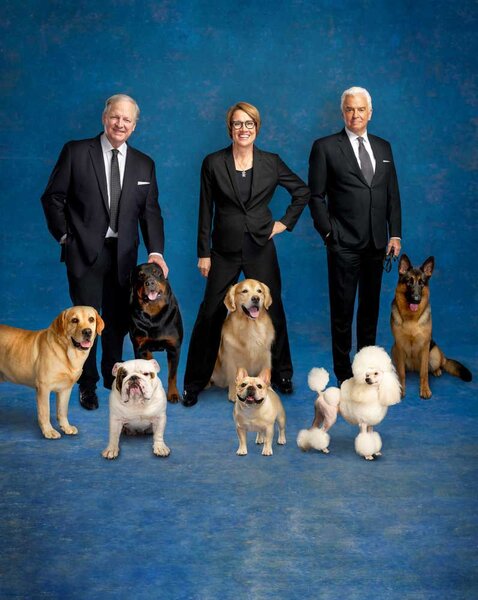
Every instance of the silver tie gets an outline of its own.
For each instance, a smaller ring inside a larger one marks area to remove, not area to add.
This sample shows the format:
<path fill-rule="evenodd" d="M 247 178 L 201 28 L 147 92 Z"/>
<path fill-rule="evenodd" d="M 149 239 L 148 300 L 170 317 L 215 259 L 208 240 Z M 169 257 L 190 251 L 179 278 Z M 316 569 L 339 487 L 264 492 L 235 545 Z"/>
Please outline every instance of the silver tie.
<path fill-rule="evenodd" d="M 369 186 L 371 184 L 374 174 L 373 168 L 370 156 L 366 149 L 364 145 L 364 140 L 362 137 L 358 137 L 359 145 L 359 156 L 361 167 L 362 172 Z"/>

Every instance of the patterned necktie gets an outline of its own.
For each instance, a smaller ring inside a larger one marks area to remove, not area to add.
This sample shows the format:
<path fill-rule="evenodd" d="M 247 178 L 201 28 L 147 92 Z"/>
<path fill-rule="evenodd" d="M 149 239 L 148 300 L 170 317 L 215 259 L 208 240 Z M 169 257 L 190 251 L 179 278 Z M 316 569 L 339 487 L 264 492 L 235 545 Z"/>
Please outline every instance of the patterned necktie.
<path fill-rule="evenodd" d="M 359 145 L 359 156 L 361 167 L 362 172 L 369 186 L 371 184 L 374 174 L 373 168 L 370 156 L 366 149 L 364 145 L 364 141 L 363 137 L 358 137 Z"/>
<path fill-rule="evenodd" d="M 111 169 L 110 186 L 110 227 L 116 234 L 118 227 L 118 222 L 119 204 L 121 193 L 121 184 L 118 157 L 118 149 L 112 149 Z"/>

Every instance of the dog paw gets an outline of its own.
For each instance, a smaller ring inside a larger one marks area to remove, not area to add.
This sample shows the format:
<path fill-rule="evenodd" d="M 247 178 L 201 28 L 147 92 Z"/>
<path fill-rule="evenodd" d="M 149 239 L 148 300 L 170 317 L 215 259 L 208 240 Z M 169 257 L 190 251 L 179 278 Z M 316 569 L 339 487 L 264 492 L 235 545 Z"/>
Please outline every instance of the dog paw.
<path fill-rule="evenodd" d="M 423 399 L 428 399 L 432 397 L 432 393 L 429 387 L 425 387 L 427 388 L 420 388 L 420 397 Z"/>
<path fill-rule="evenodd" d="M 165 457 L 169 456 L 171 451 L 170 450 L 164 443 L 153 444 L 153 452 L 156 456 Z"/>
<path fill-rule="evenodd" d="M 112 447 L 108 447 L 102 452 L 102 456 L 107 459 L 111 460 L 117 458 L 119 454 L 119 449 L 117 446 L 116 448 Z"/>
<path fill-rule="evenodd" d="M 372 455 L 367 455 L 369 456 L 364 456 L 364 459 L 369 461 L 373 461 L 374 460 L 374 456 Z"/>
<path fill-rule="evenodd" d="M 178 390 L 176 389 L 177 390 L 168 391 L 167 398 L 168 402 L 175 404 L 179 402 L 180 400 L 180 395 Z"/>
<path fill-rule="evenodd" d="M 264 442 L 264 435 L 260 433 L 258 433 L 256 437 L 255 443 L 259 445 L 262 445 Z"/>
<path fill-rule="evenodd" d="M 273 455 L 273 451 L 272 448 L 268 448 L 264 447 L 262 451 L 262 455 L 265 456 L 269 456 Z"/>
<path fill-rule="evenodd" d="M 433 376 L 438 377 L 440 377 L 442 374 L 442 370 L 439 368 L 434 371 L 432 371 Z"/>
<path fill-rule="evenodd" d="M 61 434 L 56 430 L 52 427 L 48 429 L 42 430 L 43 436 L 47 439 L 57 439 L 61 438 Z"/>
<path fill-rule="evenodd" d="M 286 443 L 286 439 L 285 434 L 280 434 L 278 438 L 277 443 L 280 445 L 285 445 Z"/>
<path fill-rule="evenodd" d="M 67 426 L 60 426 L 62 431 L 67 435 L 76 435 L 78 434 L 78 430 L 75 426 L 69 425 Z"/>
<path fill-rule="evenodd" d="M 244 456 L 247 455 L 247 449 L 243 448 L 239 448 L 236 452 L 236 455 L 240 456 Z"/>

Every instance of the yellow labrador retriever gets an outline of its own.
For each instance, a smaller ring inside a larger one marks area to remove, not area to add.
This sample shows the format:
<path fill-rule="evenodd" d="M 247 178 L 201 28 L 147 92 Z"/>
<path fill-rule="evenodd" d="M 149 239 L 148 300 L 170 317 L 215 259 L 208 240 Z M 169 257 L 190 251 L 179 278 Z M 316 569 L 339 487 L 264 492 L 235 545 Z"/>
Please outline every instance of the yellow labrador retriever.
<path fill-rule="evenodd" d="M 50 421 L 50 392 L 56 392 L 57 417 L 60 427 L 65 434 L 77 434 L 78 430 L 68 422 L 68 404 L 72 388 L 81 375 L 83 367 L 95 339 L 96 334 L 100 335 L 104 328 L 103 320 L 94 308 L 86 306 L 75 306 L 60 313 L 48 328 L 38 331 L 31 331 L 0 324 L 0 382 L 7 381 L 32 387 L 36 390 L 38 419 L 41 430 L 45 438 L 54 439 L 61 437 L 60 433 L 53 428 Z"/>
<path fill-rule="evenodd" d="M 262 282 L 252 279 L 246 279 L 229 288 L 224 301 L 229 313 L 223 325 L 220 346 L 216 363 L 211 380 L 214 385 L 229 388 L 228 397 L 234 403 L 236 399 L 236 392 L 235 381 L 238 368 L 243 368 L 252 376 L 256 376 L 265 370 L 271 372 L 271 347 L 274 340 L 274 328 L 267 310 L 272 303 L 269 287 Z"/>

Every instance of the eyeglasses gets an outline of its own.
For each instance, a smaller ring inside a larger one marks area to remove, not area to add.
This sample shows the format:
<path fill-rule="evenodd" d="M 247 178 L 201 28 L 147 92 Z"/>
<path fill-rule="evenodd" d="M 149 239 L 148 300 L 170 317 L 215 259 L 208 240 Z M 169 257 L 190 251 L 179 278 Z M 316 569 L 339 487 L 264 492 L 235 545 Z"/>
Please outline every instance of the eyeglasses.
<path fill-rule="evenodd" d="M 254 128 L 256 124 L 253 120 L 244 121 L 240 121 L 238 120 L 236 121 L 232 121 L 231 124 L 234 129 L 237 130 L 241 129 L 243 125 L 245 128 L 250 130 Z"/>

